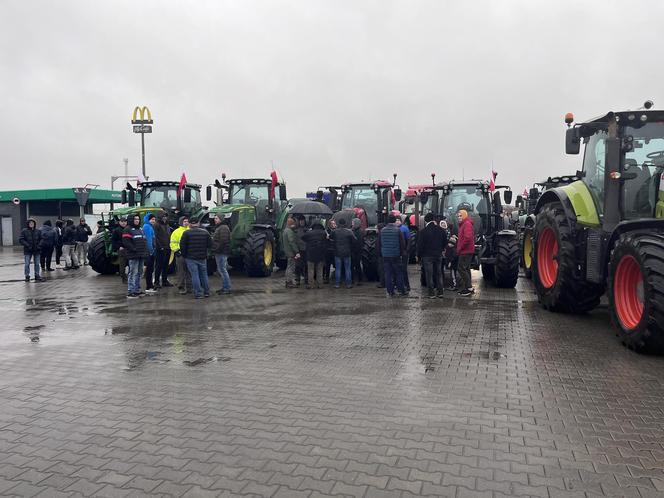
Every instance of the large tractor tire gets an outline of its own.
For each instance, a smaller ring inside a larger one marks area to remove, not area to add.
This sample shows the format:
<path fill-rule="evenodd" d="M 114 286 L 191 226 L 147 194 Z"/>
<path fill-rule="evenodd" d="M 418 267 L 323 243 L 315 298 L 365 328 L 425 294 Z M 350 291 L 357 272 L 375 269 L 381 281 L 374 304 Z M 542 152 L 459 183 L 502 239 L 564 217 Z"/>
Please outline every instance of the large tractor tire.
<path fill-rule="evenodd" d="M 90 242 L 88 252 L 88 261 L 93 270 L 104 275 L 115 275 L 118 271 L 118 265 L 114 262 L 112 258 L 107 255 L 106 248 L 106 241 L 104 236 L 100 234 L 92 239 Z"/>
<path fill-rule="evenodd" d="M 523 231 L 521 235 L 521 261 L 524 271 L 524 276 L 529 279 L 532 278 L 533 252 L 533 232 L 532 227 L 528 226 Z"/>
<path fill-rule="evenodd" d="M 250 277 L 267 277 L 272 274 L 276 253 L 276 248 L 274 236 L 272 232 L 267 230 L 251 230 L 247 235 L 243 246 L 244 260 L 244 267 L 246 274 Z"/>
<path fill-rule="evenodd" d="M 510 236 L 506 235 L 496 237 L 496 262 L 493 268 L 494 274 L 493 283 L 496 287 L 503 288 L 514 288 L 517 283 L 519 272 L 520 249 L 517 235 Z"/>
<path fill-rule="evenodd" d="M 612 319 L 618 330 L 618 334 L 622 343 L 629 348 L 640 353 L 664 353 L 664 234 L 638 235 L 627 233 L 621 235 L 612 251 L 609 266 L 609 299 Z"/>
<path fill-rule="evenodd" d="M 378 270 L 378 258 L 376 246 L 376 233 L 370 233 L 365 236 L 362 251 L 361 261 L 365 276 L 368 281 L 376 281 L 379 279 Z"/>
<path fill-rule="evenodd" d="M 551 311 L 557 311 L 571 313 L 581 313 L 589 311 L 597 306 L 604 291 L 604 286 L 588 282 L 577 271 L 574 234 L 561 204 L 557 202 L 552 202 L 544 207 L 538 214 L 533 234 L 534 247 L 533 252 L 533 276 L 539 301 L 543 307 Z"/>
<path fill-rule="evenodd" d="M 418 230 L 411 230 L 409 236 L 407 243 L 407 247 L 408 261 L 409 264 L 415 264 L 417 261 L 417 242 Z"/>

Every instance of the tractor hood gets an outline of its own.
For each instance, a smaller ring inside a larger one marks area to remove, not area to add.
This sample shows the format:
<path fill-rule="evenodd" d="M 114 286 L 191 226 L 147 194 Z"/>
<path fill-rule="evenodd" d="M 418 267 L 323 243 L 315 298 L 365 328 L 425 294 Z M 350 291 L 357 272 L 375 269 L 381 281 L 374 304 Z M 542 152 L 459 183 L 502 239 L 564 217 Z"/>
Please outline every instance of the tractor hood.
<path fill-rule="evenodd" d="M 233 213 L 248 210 L 255 211 L 255 206 L 248 204 L 223 204 L 208 209 L 208 212 L 211 218 L 217 215 L 223 218 L 229 218 Z"/>
<path fill-rule="evenodd" d="M 135 214 L 139 214 L 141 216 L 141 220 L 147 213 L 154 213 L 156 216 L 159 212 L 163 212 L 163 209 L 156 207 L 146 207 L 135 206 L 129 207 L 117 208 L 110 212 L 110 216 L 127 216 Z"/>

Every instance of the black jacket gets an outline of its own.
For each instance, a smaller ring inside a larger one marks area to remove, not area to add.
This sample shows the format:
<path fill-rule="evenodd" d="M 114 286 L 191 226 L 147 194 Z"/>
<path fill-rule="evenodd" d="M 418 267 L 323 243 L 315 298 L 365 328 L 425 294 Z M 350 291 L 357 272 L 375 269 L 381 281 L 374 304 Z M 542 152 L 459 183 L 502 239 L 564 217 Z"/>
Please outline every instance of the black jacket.
<path fill-rule="evenodd" d="M 352 231 L 356 239 L 356 240 L 353 246 L 353 257 L 360 256 L 362 252 L 364 241 L 364 231 L 361 227 L 357 227 L 359 228 L 352 229 Z"/>
<path fill-rule="evenodd" d="M 436 222 L 430 222 L 417 234 L 417 253 L 418 257 L 442 257 L 447 245 L 447 232 L 441 228 Z"/>
<path fill-rule="evenodd" d="M 322 225 L 318 224 L 313 226 L 313 228 L 302 235 L 302 239 L 305 244 L 307 261 L 315 263 L 325 262 L 328 242 L 327 241 L 327 234 Z"/>
<path fill-rule="evenodd" d="M 111 243 L 113 251 L 116 252 L 123 246 L 123 233 L 125 229 L 118 225 L 118 226 L 114 228 L 111 234 Z"/>
<path fill-rule="evenodd" d="M 148 252 L 147 241 L 141 228 L 137 227 L 127 226 L 122 233 L 122 240 L 123 246 L 126 250 L 126 255 L 127 259 L 148 258 Z"/>
<path fill-rule="evenodd" d="M 221 224 L 217 226 L 212 239 L 212 249 L 213 253 L 223 255 L 230 255 L 231 249 L 231 235 L 230 230 L 228 226 L 224 224 Z"/>
<path fill-rule="evenodd" d="M 297 241 L 298 249 L 301 251 L 306 251 L 306 244 L 303 239 L 303 235 L 308 231 L 306 227 L 297 225 L 299 226 L 295 228 L 295 232 L 297 236 Z"/>
<path fill-rule="evenodd" d="M 353 246 L 356 242 L 356 238 L 350 229 L 339 227 L 332 232 L 331 237 L 334 242 L 334 253 L 336 257 L 351 257 Z"/>
<path fill-rule="evenodd" d="M 75 229 L 76 236 L 75 238 L 76 242 L 87 242 L 90 235 L 92 235 L 92 232 L 89 226 L 86 224 L 82 225 L 78 224 Z"/>
<path fill-rule="evenodd" d="M 68 225 L 63 229 L 62 242 L 63 245 L 74 245 L 76 240 L 76 228 L 72 225 Z"/>
<path fill-rule="evenodd" d="M 170 238 L 172 230 L 169 226 L 160 219 L 158 219 L 154 227 L 155 239 L 154 238 L 155 246 L 155 250 L 170 250 Z"/>
<path fill-rule="evenodd" d="M 51 226 L 47 225 L 43 225 L 40 229 L 41 233 L 41 248 L 46 249 L 52 248 L 56 245 L 57 237 L 57 233 L 55 229 Z"/>
<path fill-rule="evenodd" d="M 208 251 L 212 245 L 212 240 L 209 233 L 204 229 L 198 227 L 194 228 L 192 227 L 184 232 L 180 241 L 180 249 L 182 256 L 188 259 L 201 260 L 207 260 Z"/>
<path fill-rule="evenodd" d="M 36 223 L 34 219 L 29 219 L 27 223 L 33 222 L 35 228 L 28 228 L 28 226 L 22 230 L 19 238 L 19 242 L 23 247 L 24 254 L 39 254 L 41 245 L 41 234 L 40 230 L 36 228 Z"/>

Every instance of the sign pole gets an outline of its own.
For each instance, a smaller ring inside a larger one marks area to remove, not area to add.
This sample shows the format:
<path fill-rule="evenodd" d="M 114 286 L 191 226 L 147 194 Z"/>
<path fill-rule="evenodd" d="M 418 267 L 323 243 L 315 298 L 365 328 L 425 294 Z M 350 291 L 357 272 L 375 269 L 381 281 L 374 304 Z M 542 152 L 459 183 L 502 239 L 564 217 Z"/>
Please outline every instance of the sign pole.
<path fill-rule="evenodd" d="M 134 109 L 131 122 L 133 126 L 133 132 L 141 134 L 142 164 L 142 177 L 147 180 L 145 161 L 145 144 L 144 137 L 145 133 L 152 133 L 152 127 L 153 121 L 150 110 L 145 106 L 141 107 L 137 106 Z"/>
<path fill-rule="evenodd" d="M 144 136 L 144 132 L 141 132 L 142 155 L 142 173 L 143 177 L 147 179 L 146 173 L 145 158 L 145 147 Z"/>

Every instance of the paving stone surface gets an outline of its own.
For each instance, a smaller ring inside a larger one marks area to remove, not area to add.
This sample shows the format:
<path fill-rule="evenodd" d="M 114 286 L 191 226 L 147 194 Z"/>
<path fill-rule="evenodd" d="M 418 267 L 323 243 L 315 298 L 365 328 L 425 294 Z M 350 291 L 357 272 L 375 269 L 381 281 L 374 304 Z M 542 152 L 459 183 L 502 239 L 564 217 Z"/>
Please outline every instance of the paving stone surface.
<path fill-rule="evenodd" d="M 603 496 L 664 497 L 664 358 L 635 355 L 616 342 L 605 305 L 585 316 L 554 315 L 539 308 L 529 280 L 520 279 L 516 290 L 487 289 L 476 272 L 473 279 L 478 293 L 470 300 L 449 294 L 442 300 L 422 299 L 417 287 L 408 298 L 388 299 L 373 284 L 350 289 L 286 290 L 281 272 L 268 279 L 248 279 L 234 274 L 235 294 L 196 301 L 172 291 L 128 302 L 118 278 L 97 276 L 90 268 L 50 274 L 46 283 L 23 282 L 20 252 L 3 248 L 0 261 L 0 496 L 266 496 L 283 497 L 348 496 L 533 496 L 552 497 Z M 418 280 L 413 265 L 410 281 Z"/>

